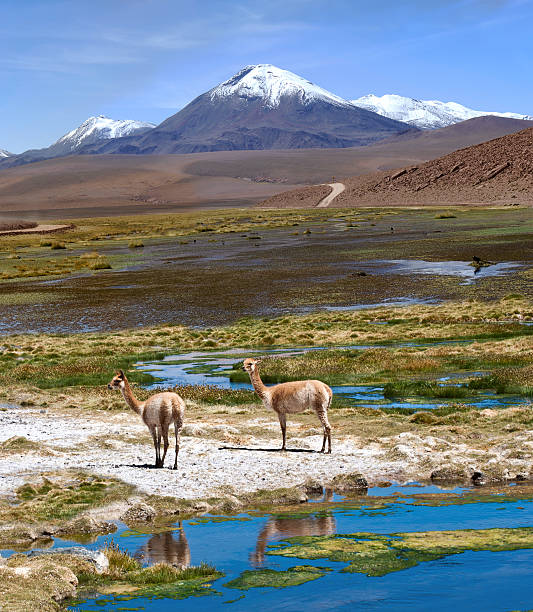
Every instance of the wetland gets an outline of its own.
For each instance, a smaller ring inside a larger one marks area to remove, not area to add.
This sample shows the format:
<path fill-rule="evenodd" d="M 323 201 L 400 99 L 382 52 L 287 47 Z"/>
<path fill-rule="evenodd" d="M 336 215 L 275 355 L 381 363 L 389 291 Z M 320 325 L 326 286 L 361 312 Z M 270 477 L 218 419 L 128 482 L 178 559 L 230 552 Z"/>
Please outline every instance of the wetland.
<path fill-rule="evenodd" d="M 233 210 L 109 219 L 75 219 L 73 229 L 49 236 L 19 235 L 2 237 L 0 252 L 0 573 L 6 576 L 0 595 L 8 610 L 55 609 L 245 609 L 258 605 L 294 610 L 308 607 L 416 610 L 483 607 L 488 610 L 531 609 L 525 577 L 533 549 L 530 511 L 533 447 L 531 404 L 533 389 L 532 219 L 528 209 L 495 209 L 413 210 Z M 279 452 L 281 437 L 276 415 L 262 406 L 240 365 L 247 356 L 261 357 L 260 372 L 266 384 L 317 377 L 332 386 L 333 455 L 318 454 L 323 433 L 313 411 L 290 416 L 287 452 Z M 140 400 L 159 389 L 174 389 L 187 401 L 178 471 L 152 469 L 152 440 L 146 427 L 106 385 L 119 367 L 126 370 Z M 473 256 L 492 263 L 476 273 Z M 465 588 L 465 582 L 485 584 L 484 590 Z"/>

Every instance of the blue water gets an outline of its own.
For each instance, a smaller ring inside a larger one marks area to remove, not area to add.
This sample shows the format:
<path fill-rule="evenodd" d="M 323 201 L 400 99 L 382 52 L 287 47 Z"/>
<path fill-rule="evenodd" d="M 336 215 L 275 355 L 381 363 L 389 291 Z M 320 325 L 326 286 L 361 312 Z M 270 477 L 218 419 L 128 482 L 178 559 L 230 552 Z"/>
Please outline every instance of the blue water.
<path fill-rule="evenodd" d="M 136 367 L 144 372 L 148 372 L 159 379 L 151 388 L 164 387 L 171 387 L 179 385 L 213 385 L 224 388 L 241 389 L 252 389 L 250 382 L 232 382 L 229 378 L 229 372 L 237 362 L 245 356 L 256 356 L 260 353 L 238 349 L 231 349 L 223 352 L 202 352 L 198 351 L 168 356 L 163 361 L 138 363 Z M 331 386 L 335 395 L 349 399 L 358 406 L 379 408 L 433 409 L 447 404 L 460 403 L 480 409 L 502 407 L 512 405 L 528 403 L 530 400 L 517 396 L 508 395 L 504 396 L 488 392 L 480 392 L 472 397 L 456 399 L 426 399 L 418 397 L 396 398 L 385 398 L 383 385 L 355 385 Z M 274 349 L 261 351 L 260 355 L 297 355 L 312 350 L 326 350 L 320 347 L 285 349 Z M 454 385 L 453 375 L 440 379 L 440 385 Z M 362 350 L 375 347 L 357 345 L 343 348 Z M 479 372 L 471 372 L 470 376 L 483 375 Z M 199 367 L 205 368 L 207 366 L 209 371 L 198 371 Z"/>
<path fill-rule="evenodd" d="M 152 536 L 119 531 L 112 536 L 101 538 L 89 547 L 98 548 L 107 540 L 112 539 L 132 554 L 139 556 L 144 552 L 144 562 L 171 561 L 186 549 L 192 565 L 207 561 L 226 574 L 211 585 L 217 594 L 177 601 L 173 600 L 105 596 L 87 601 L 75 609 L 96 610 L 138 609 L 147 610 L 250 610 L 254 608 L 278 610 L 427 610 L 478 610 L 497 611 L 524 610 L 533 608 L 533 592 L 530 581 L 533 550 L 501 552 L 466 552 L 379 577 L 339 573 L 347 564 L 320 559 L 312 561 L 265 555 L 271 545 L 296 535 L 325 535 L 364 532 L 388 534 L 397 532 L 532 526 L 533 506 L 530 500 L 439 506 L 412 505 L 418 494 L 443 493 L 436 487 L 397 487 L 370 489 L 369 495 L 391 495 L 385 508 L 358 507 L 347 501 L 320 508 L 310 515 L 268 514 L 258 516 L 243 514 L 227 518 L 242 519 L 219 522 L 192 519 L 181 524 L 182 529 Z M 258 588 L 242 591 L 223 586 L 243 571 L 263 567 L 282 570 L 298 564 L 331 567 L 333 571 L 314 581 L 284 589 Z M 72 542 L 56 540 L 56 547 L 70 546 Z M 510 488 L 509 493 L 520 495 L 518 486 Z M 461 495 L 460 488 L 449 492 Z M 146 551 L 151 551 L 152 558 L 146 558 Z"/>

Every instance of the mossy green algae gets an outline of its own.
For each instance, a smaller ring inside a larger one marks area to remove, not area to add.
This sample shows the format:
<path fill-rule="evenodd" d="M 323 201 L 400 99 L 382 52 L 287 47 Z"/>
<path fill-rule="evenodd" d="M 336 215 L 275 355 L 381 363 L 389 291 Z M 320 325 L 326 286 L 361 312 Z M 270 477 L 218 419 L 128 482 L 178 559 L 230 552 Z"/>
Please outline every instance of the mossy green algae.
<path fill-rule="evenodd" d="M 268 554 L 301 559 L 327 559 L 331 561 L 350 563 L 342 571 L 347 572 L 362 573 L 371 576 L 382 576 L 392 572 L 409 568 L 424 562 L 467 551 L 509 551 L 521 549 L 533 548 L 533 528 L 499 528 L 476 530 L 431 531 L 380 535 L 369 533 L 362 533 L 328 536 L 309 536 L 290 538 L 282 545 L 269 551 Z"/>
<path fill-rule="evenodd" d="M 244 590 L 261 587 L 283 588 L 291 586 L 296 586 L 320 578 L 332 569 L 327 568 L 303 565 L 301 566 L 296 566 L 280 571 L 269 569 L 265 569 L 247 570 L 241 573 L 239 577 L 225 584 L 226 587 Z"/>

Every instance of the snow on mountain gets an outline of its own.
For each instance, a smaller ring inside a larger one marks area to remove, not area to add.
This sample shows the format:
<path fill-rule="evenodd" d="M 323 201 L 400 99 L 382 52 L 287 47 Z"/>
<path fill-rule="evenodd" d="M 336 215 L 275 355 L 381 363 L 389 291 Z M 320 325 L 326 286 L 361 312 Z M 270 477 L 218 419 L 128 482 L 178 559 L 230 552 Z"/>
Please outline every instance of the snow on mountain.
<path fill-rule="evenodd" d="M 533 120 L 533 116 L 507 112 L 480 111 L 472 109 L 455 102 L 443 102 L 436 100 L 419 100 L 392 94 L 387 94 L 380 97 L 370 94 L 351 101 L 355 105 L 387 117 L 404 122 L 422 129 L 433 129 L 445 127 L 465 120 L 488 115 L 492 115 L 507 118 Z"/>
<path fill-rule="evenodd" d="M 12 156 L 13 154 L 5 150 L 1 149 L 0 150 L 0 158 L 6 158 Z"/>
<path fill-rule="evenodd" d="M 106 139 L 117 138 L 127 136 L 154 128 L 155 124 L 133 120 L 114 120 L 101 115 L 94 117 L 90 117 L 78 127 L 60 138 L 53 146 L 60 145 L 69 147 L 72 150 L 78 149 L 83 145 Z"/>
<path fill-rule="evenodd" d="M 83 153 L 172 154 L 210 151 L 310 148 L 336 148 L 361 146 L 412 130 L 410 126 L 365 110 L 293 73 L 269 64 L 261 64 L 245 67 L 233 76 L 200 95 L 178 112 L 166 119 L 153 129 L 143 134 L 110 140 L 82 149 Z"/>
<path fill-rule="evenodd" d="M 248 65 L 232 77 L 210 90 L 209 94 L 212 101 L 236 95 L 242 98 L 253 100 L 261 99 L 266 107 L 278 108 L 283 97 L 295 97 L 305 105 L 318 100 L 325 101 L 338 106 L 349 107 L 351 103 L 338 96 L 289 71 L 282 69 L 270 64 Z"/>

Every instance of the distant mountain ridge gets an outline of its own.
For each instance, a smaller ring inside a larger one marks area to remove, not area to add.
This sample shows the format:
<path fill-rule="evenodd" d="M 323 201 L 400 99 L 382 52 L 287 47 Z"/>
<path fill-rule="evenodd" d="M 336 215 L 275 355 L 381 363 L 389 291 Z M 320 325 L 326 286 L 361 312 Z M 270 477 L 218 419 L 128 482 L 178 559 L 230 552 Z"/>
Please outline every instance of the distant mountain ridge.
<path fill-rule="evenodd" d="M 27 151 L 17 156 L 0 149 L 0 169 L 72 154 L 166 154 L 237 150 L 254 150 L 316 148 L 340 148 L 364 146 L 382 140 L 418 136 L 429 130 L 452 126 L 469 119 L 493 115 L 507 121 L 533 119 L 530 115 L 477 111 L 454 102 L 423 100 L 394 95 L 375 96 L 371 94 L 350 102 L 296 74 L 269 64 L 248 65 L 228 79 L 196 98 L 182 109 L 156 126 L 151 123 L 132 120 L 116 120 L 101 116 L 91 117 L 46 148 Z M 502 133 L 514 131 L 510 126 L 502 128 Z"/>
<path fill-rule="evenodd" d="M 77 150 L 84 146 L 103 140 L 127 136 L 154 128 L 156 124 L 132 120 L 115 120 L 101 115 L 93 117 L 90 117 L 77 128 L 66 134 L 56 141 L 53 146 L 62 146 L 68 148 L 72 151 Z"/>
<path fill-rule="evenodd" d="M 123 153 L 146 154 L 190 153 L 207 151 L 309 148 L 339 148 L 365 145 L 414 128 L 360 108 L 295 74 L 268 64 L 260 64 L 246 67 L 230 78 L 195 99 L 183 109 L 146 134 L 111 141 L 102 145 L 85 149 L 85 153 Z"/>
<path fill-rule="evenodd" d="M 77 153 L 87 146 L 96 144 L 106 140 L 128 136 L 145 132 L 156 127 L 152 123 L 130 120 L 116 120 L 100 115 L 87 119 L 79 126 L 61 137 L 50 146 L 42 149 L 29 150 L 19 155 L 14 155 L 4 159 L 0 167 L 8 167 Z"/>
<path fill-rule="evenodd" d="M 514 119 L 533 120 L 533 116 L 509 112 L 478 111 L 467 107 L 455 102 L 443 102 L 436 100 L 422 100 L 391 94 L 387 94 L 380 97 L 372 94 L 350 101 L 355 105 L 379 114 L 408 124 L 423 129 L 437 129 L 470 119 L 488 115 Z"/>

